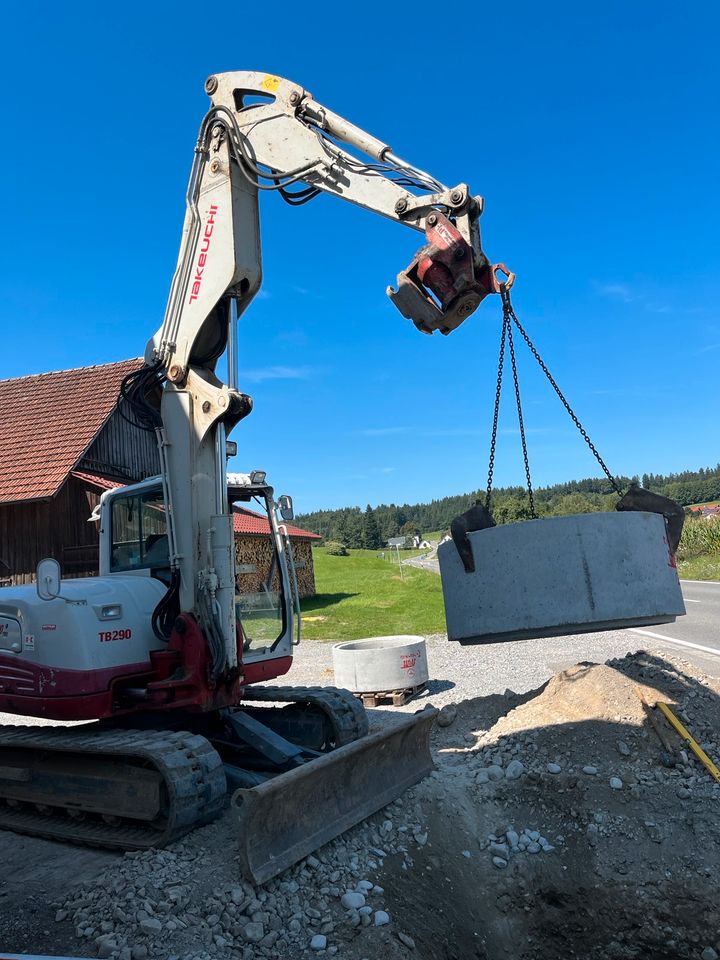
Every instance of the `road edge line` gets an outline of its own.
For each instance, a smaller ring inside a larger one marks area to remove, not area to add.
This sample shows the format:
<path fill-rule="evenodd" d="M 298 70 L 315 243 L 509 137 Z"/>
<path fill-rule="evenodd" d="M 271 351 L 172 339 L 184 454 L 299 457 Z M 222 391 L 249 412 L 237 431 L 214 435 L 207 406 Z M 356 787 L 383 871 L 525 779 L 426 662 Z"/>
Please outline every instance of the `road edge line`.
<path fill-rule="evenodd" d="M 629 628 L 629 632 L 639 635 L 647 636 L 659 640 L 674 643 L 678 645 L 695 649 L 715 655 L 720 657 L 720 650 L 706 646 L 670 637 L 650 631 L 644 630 L 637 628 Z"/>

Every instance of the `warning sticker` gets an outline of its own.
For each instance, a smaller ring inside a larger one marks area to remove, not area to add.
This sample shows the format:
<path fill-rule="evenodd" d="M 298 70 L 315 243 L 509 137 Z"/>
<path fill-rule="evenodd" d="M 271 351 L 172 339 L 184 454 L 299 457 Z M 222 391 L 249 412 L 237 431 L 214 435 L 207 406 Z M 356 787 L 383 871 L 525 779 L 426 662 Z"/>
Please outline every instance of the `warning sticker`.
<path fill-rule="evenodd" d="M 275 92 L 279 86 L 282 78 L 276 76 L 270 75 L 266 75 L 264 79 L 261 84 L 264 89 L 270 92 Z"/>
<path fill-rule="evenodd" d="M 31 634 L 26 634 L 23 639 L 23 645 L 25 649 L 30 650 L 35 650 L 35 636 Z"/>

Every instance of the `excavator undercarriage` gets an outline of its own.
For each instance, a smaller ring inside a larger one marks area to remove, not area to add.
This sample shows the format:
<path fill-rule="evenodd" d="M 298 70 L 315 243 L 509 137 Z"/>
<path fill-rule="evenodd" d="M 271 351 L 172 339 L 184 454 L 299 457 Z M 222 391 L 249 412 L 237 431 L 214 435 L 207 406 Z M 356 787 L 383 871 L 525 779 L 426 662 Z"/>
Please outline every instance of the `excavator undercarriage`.
<path fill-rule="evenodd" d="M 250 703 L 275 704 L 201 715 L 191 725 L 197 729 L 142 729 L 143 721 L 157 724 L 165 716 L 133 716 L 124 730 L 101 723 L 72 728 L 25 726 L 0 728 L 0 828 L 52 839 L 125 850 L 164 846 L 221 815 L 230 797 L 238 829 L 238 853 L 247 879 L 262 883 L 378 809 L 430 772 L 429 732 L 436 713 L 431 707 L 370 735 L 364 708 L 349 692 L 333 688 L 267 687 L 246 691 Z M 187 727 L 192 718 L 186 714 L 177 720 Z"/>

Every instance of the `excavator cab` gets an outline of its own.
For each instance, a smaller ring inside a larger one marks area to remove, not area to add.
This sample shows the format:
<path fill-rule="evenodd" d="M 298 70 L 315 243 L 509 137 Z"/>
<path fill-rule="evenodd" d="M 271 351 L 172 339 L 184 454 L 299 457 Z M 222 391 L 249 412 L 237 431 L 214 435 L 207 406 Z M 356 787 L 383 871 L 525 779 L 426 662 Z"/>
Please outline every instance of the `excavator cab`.
<path fill-rule="evenodd" d="M 239 652 L 244 663 L 290 655 L 294 636 L 299 643 L 300 618 L 297 580 L 292 547 L 285 520 L 292 515 L 292 500 L 284 495 L 275 503 L 273 488 L 266 483 L 264 471 L 228 474 L 228 506 L 232 513 L 234 530 L 235 608 Z M 101 512 L 100 576 L 134 573 L 149 576 L 169 586 L 172 576 L 169 547 L 167 511 L 160 478 L 153 478 L 134 485 L 107 492 L 103 497 Z"/>

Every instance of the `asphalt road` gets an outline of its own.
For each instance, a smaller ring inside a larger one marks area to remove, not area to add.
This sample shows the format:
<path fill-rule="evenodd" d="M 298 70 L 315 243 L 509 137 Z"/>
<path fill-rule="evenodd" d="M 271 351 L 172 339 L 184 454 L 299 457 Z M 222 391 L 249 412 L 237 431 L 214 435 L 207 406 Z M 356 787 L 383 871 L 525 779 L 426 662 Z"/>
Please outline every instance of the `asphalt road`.
<path fill-rule="evenodd" d="M 720 652 L 720 582 L 710 581 L 694 581 L 680 580 L 687 614 L 672 623 L 645 628 L 633 629 L 631 633 L 661 642 L 679 653 L 684 648 L 689 655 L 692 650 L 696 652 L 691 659 L 695 661 L 704 656 L 713 661 L 716 669 Z"/>

